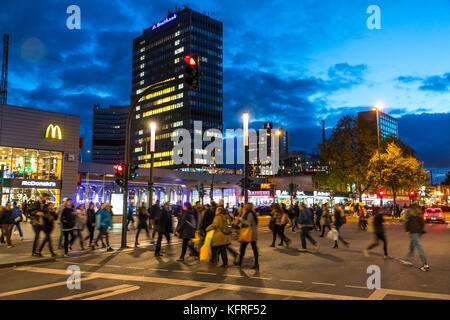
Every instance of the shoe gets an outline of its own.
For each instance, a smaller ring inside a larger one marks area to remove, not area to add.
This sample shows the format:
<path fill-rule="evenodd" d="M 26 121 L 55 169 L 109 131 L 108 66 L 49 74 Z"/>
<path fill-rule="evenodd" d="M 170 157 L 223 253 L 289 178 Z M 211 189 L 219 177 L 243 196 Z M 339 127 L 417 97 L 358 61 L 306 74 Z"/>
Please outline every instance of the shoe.
<path fill-rule="evenodd" d="M 337 249 L 338 247 L 338 245 L 335 245 L 335 246 L 332 247 L 335 248 Z"/>
<path fill-rule="evenodd" d="M 182 258 L 177 259 L 176 261 L 180 262 L 184 262 L 184 259 Z"/>
<path fill-rule="evenodd" d="M 299 252 L 307 252 L 307 249 L 299 248 L 301 249 L 298 249 Z"/>
<path fill-rule="evenodd" d="M 258 271 L 259 269 L 259 265 L 254 265 L 250 268 L 256 270 Z"/>
<path fill-rule="evenodd" d="M 139 248 L 139 244 L 135 244 L 134 248 L 135 246 L 135 248 Z"/>
<path fill-rule="evenodd" d="M 400 259 L 400 262 L 403 264 L 407 265 L 411 265 L 413 264 L 409 261 L 404 259 Z"/>
<path fill-rule="evenodd" d="M 364 251 L 363 249 L 363 253 L 366 257 L 370 257 L 369 252 L 366 248 Z"/>
<path fill-rule="evenodd" d="M 85 251 L 87 250 L 83 247 L 83 249 L 82 247 L 80 251 Z"/>
<path fill-rule="evenodd" d="M 164 256 L 160 253 L 155 253 L 155 257 L 159 257 Z"/>
<path fill-rule="evenodd" d="M 283 243 L 279 243 L 278 246 L 283 246 Z"/>
<path fill-rule="evenodd" d="M 427 265 L 425 265 L 419 268 L 420 270 L 426 272 L 424 271 L 429 271 L 430 269 L 431 268 Z"/>
<path fill-rule="evenodd" d="M 273 244 L 271 245 L 269 246 L 271 247 L 275 247 L 275 245 Z"/>
<path fill-rule="evenodd" d="M 13 248 L 15 246 L 11 245 L 8 245 L 7 248 Z"/>
<path fill-rule="evenodd" d="M 318 236 L 323 238 L 325 236 L 323 235 Z"/>
<path fill-rule="evenodd" d="M 224 268 L 228 268 L 228 265 L 227 264 L 223 264 L 219 267 Z"/>
<path fill-rule="evenodd" d="M 92 246 L 89 246 L 91 250 L 95 250 L 95 246 L 94 245 L 90 245 Z"/>
<path fill-rule="evenodd" d="M 384 254 L 384 259 L 389 259 L 390 257 L 391 256 L 385 255 Z"/>
<path fill-rule="evenodd" d="M 23 241 L 25 239 L 22 237 L 20 237 L 20 240 Z"/>
<path fill-rule="evenodd" d="M 106 250 L 106 252 L 110 252 L 114 251 L 114 249 L 110 247 Z"/>
<path fill-rule="evenodd" d="M 70 255 L 68 254 L 64 254 L 64 257 L 70 257 Z"/>

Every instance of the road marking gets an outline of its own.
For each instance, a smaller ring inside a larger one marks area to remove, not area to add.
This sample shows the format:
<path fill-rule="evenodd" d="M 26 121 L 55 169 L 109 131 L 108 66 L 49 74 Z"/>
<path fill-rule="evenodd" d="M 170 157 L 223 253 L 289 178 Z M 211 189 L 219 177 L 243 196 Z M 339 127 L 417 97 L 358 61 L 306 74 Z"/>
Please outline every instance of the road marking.
<path fill-rule="evenodd" d="M 303 281 L 297 280 L 288 280 L 280 279 L 281 282 L 286 282 L 299 283 L 303 283 Z"/>
<path fill-rule="evenodd" d="M 105 266 L 116 268 L 124 268 L 121 266 L 115 265 L 111 265 L 105 264 Z"/>
<path fill-rule="evenodd" d="M 67 285 L 67 280 L 63 281 L 39 286 L 23 289 L 0 293 L 0 297 L 4 297 L 12 295 L 14 295 L 31 292 L 41 290 L 60 286 L 65 285 Z M 81 279 L 82 281 L 93 280 L 91 279 L 96 279 L 96 276 L 90 275 L 86 277 Z M 64 273 L 66 276 L 66 272 L 64 269 Z"/>
<path fill-rule="evenodd" d="M 229 274 L 225 274 L 222 276 L 231 277 L 236 277 L 243 278 L 243 276 L 241 275 L 235 275 Z"/>
<path fill-rule="evenodd" d="M 216 275 L 216 273 L 202 272 L 195 272 L 198 274 L 212 275 Z"/>
<path fill-rule="evenodd" d="M 82 265 L 93 266 L 101 266 L 101 264 L 86 263 L 81 263 Z"/>
<path fill-rule="evenodd" d="M 166 269 L 152 268 L 147 268 L 144 270 L 155 271 L 160 271 L 167 272 L 170 270 Z"/>
<path fill-rule="evenodd" d="M 383 300 L 387 293 L 386 292 L 384 289 L 377 289 L 367 298 L 370 300 Z"/>
<path fill-rule="evenodd" d="M 272 280 L 272 278 L 268 278 L 260 277 L 251 276 L 250 278 L 254 279 L 265 280 Z"/>
<path fill-rule="evenodd" d="M 58 299 L 56 300 L 69 300 L 76 299 L 88 296 L 93 296 L 82 300 L 96 300 L 100 299 L 104 297 L 108 297 L 114 295 L 121 294 L 119 293 L 124 293 L 123 290 L 128 290 L 127 292 L 139 289 L 141 287 L 127 284 L 121 284 L 123 285 L 119 285 L 111 287 L 86 292 L 74 295 L 73 295 Z M 94 296 L 99 293 L 103 293 L 106 292 L 110 292 L 105 294 Z"/>
<path fill-rule="evenodd" d="M 367 300 L 367 298 L 352 296 L 339 295 L 304 291 L 291 290 L 239 285 L 235 284 L 215 283 L 190 280 L 185 280 L 169 278 L 155 277 L 140 276 L 117 274 L 94 272 L 84 272 L 84 274 L 89 274 L 98 278 L 125 281 L 144 282 L 171 285 L 187 286 L 209 288 L 213 288 L 217 290 L 240 291 L 252 293 L 266 294 L 284 296 L 289 296 L 301 298 L 318 299 L 356 300 Z M 65 274 L 65 270 L 42 268 L 28 266 L 26 267 L 20 267 L 16 270 L 48 274 Z"/>
<path fill-rule="evenodd" d="M 312 284 L 321 285 L 332 286 L 336 286 L 336 284 L 328 283 L 315 282 L 311 282 Z"/>
<path fill-rule="evenodd" d="M 141 267 L 140 267 L 129 266 L 125 268 L 134 269 L 142 270 L 145 268 Z"/>
<path fill-rule="evenodd" d="M 186 300 L 191 298 L 197 296 L 211 292 L 217 290 L 217 289 L 212 287 L 209 287 L 205 288 L 191 292 L 181 295 L 172 298 L 166 299 L 169 300 Z"/>
<path fill-rule="evenodd" d="M 185 273 L 191 273 L 191 271 L 183 270 L 172 270 L 172 272 Z"/>
<path fill-rule="evenodd" d="M 369 289 L 366 287 L 357 286 L 349 285 L 345 285 L 345 287 L 352 288 L 365 289 Z"/>

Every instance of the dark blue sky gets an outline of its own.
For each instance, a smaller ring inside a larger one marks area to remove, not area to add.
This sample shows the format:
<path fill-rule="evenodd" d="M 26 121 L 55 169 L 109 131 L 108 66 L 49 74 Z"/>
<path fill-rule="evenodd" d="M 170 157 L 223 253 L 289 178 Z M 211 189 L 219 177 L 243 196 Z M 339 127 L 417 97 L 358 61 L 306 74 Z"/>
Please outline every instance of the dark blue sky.
<path fill-rule="evenodd" d="M 208 12 L 210 16 L 224 23 L 224 116 L 226 129 L 241 126 L 239 115 L 243 110 L 250 110 L 253 128 L 260 128 L 262 122 L 271 121 L 288 129 L 291 137 L 291 150 L 300 149 L 311 151 L 321 139 L 320 121 L 325 118 L 327 127 L 331 128 L 341 116 L 369 109 L 378 101 L 384 102 L 387 112 L 400 120 L 400 137 L 414 148 L 427 167 L 450 167 L 450 0 L 422 1 L 418 0 L 374 1 L 355 0 L 239 1 L 235 0 L 197 1 L 70 1 L 0 1 L 0 33 L 10 33 L 9 95 L 7 103 L 77 114 L 82 118 L 82 134 L 90 147 L 92 120 L 92 106 L 98 102 L 101 106 L 128 104 L 131 87 L 132 40 L 153 23 L 164 19 L 169 9 L 186 4 L 195 10 Z M 66 26 L 66 9 L 71 3 L 81 7 L 81 30 L 68 30 Z M 381 9 L 381 30 L 369 30 L 366 25 L 368 5 L 377 4 Z"/>

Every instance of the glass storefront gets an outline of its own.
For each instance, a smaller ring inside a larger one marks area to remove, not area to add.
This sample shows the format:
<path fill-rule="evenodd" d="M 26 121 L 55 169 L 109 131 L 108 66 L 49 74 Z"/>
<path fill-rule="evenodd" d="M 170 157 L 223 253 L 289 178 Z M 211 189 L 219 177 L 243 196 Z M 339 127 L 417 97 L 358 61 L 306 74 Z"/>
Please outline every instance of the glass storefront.
<path fill-rule="evenodd" d="M 37 199 L 41 193 L 47 193 L 51 195 L 53 201 L 59 203 L 61 182 L 62 162 L 62 152 L 32 149 L 9 147 L 0 146 L 0 166 L 2 174 L 1 191 L 1 204 L 3 205 L 8 201 L 16 201 L 20 202 Z"/>

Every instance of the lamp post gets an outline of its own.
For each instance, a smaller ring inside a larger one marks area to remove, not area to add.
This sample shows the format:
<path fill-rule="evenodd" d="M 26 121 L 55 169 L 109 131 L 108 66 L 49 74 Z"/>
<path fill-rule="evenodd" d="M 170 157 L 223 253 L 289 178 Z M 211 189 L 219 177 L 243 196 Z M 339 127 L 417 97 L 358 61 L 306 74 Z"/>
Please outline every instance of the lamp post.
<path fill-rule="evenodd" d="M 149 185 L 148 201 L 147 201 L 149 209 L 150 209 L 153 203 L 153 170 L 154 162 L 155 142 L 156 122 L 151 122 L 150 125 L 150 168 L 149 181 L 148 185 Z"/>
<path fill-rule="evenodd" d="M 248 152 L 249 147 L 248 130 L 248 126 L 249 116 L 248 112 L 244 112 L 242 116 L 243 121 L 244 141 L 244 204 L 248 203 Z"/>
<path fill-rule="evenodd" d="M 379 186 L 381 189 L 382 181 L 382 177 L 381 162 L 381 158 L 380 139 L 380 134 L 379 117 L 379 113 L 380 109 L 383 109 L 383 104 L 381 103 L 377 103 L 374 109 L 376 111 L 377 135 L 378 152 L 379 168 L 379 172 L 380 176 L 379 181 Z M 383 199 L 384 198 L 380 197 L 380 206 L 384 205 L 383 204 Z"/>
<path fill-rule="evenodd" d="M 275 203 L 275 190 L 276 192 L 275 183 L 275 169 L 274 171 L 275 165 L 274 166 L 275 160 L 275 139 L 276 135 L 278 138 L 281 134 L 281 129 L 280 131 L 279 129 L 275 131 L 275 134 L 272 134 L 272 174 L 273 194 L 273 203 Z"/>

